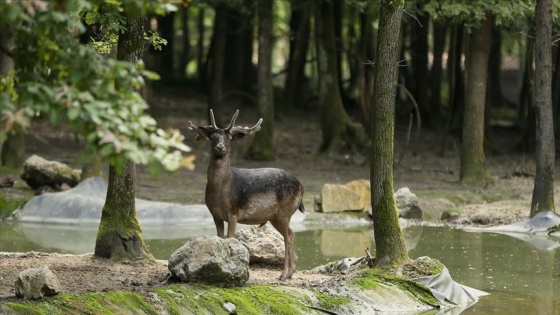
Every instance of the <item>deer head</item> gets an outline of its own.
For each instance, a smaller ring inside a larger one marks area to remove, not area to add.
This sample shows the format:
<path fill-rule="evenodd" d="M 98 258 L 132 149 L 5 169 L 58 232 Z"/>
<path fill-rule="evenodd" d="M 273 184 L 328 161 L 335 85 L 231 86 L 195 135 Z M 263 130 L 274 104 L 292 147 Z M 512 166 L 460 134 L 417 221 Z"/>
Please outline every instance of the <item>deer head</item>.
<path fill-rule="evenodd" d="M 205 139 L 210 140 L 212 152 L 215 157 L 222 157 L 230 154 L 230 143 L 235 140 L 241 139 L 247 135 L 256 132 L 260 130 L 263 119 L 261 117 L 255 126 L 251 127 L 235 127 L 234 125 L 239 113 L 239 110 L 236 111 L 231 120 L 229 125 L 224 129 L 217 127 L 212 109 L 210 109 L 210 113 L 211 125 L 207 126 L 196 126 L 190 120 L 188 130 L 197 134 L 195 138 L 197 142 Z"/>

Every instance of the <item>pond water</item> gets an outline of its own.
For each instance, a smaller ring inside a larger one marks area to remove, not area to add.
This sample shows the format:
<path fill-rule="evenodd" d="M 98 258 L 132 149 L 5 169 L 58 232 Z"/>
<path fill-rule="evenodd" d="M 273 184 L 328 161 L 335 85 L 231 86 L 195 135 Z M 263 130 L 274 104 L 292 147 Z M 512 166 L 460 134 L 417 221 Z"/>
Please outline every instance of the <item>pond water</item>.
<path fill-rule="evenodd" d="M 438 259 L 447 266 L 453 278 L 458 282 L 490 293 L 473 306 L 466 310 L 461 314 L 541 314 L 560 315 L 560 240 L 543 237 L 527 237 L 520 239 L 518 235 L 472 232 L 443 227 L 432 227 L 412 226 L 403 230 L 410 257 L 428 256 Z M 38 251 L 83 254 L 94 250 L 97 225 L 53 225 L 0 223 L 0 251 Z M 296 252 L 298 256 L 298 269 L 302 270 L 347 257 L 363 256 L 366 248 L 374 249 L 373 232 L 370 227 L 351 227 L 353 228 L 305 229 L 296 232 Z M 215 231 L 213 225 L 202 226 L 144 227 L 144 236 L 151 251 L 157 259 L 167 259 L 174 250 L 181 246 L 190 238 L 197 235 L 214 235 Z"/>

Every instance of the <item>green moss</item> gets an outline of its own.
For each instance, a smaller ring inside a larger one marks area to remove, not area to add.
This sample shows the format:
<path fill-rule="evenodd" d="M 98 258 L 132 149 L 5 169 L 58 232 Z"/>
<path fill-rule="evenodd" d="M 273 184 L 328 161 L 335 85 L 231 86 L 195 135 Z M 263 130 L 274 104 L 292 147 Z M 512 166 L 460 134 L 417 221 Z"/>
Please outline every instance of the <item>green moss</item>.
<path fill-rule="evenodd" d="M 346 297 L 336 297 L 332 295 L 323 293 L 315 290 L 314 294 L 317 298 L 319 301 L 319 306 L 322 308 L 329 310 L 333 310 L 342 305 L 345 304 L 349 303 L 351 301 Z"/>
<path fill-rule="evenodd" d="M 366 269 L 361 272 L 350 282 L 364 289 L 373 289 L 381 283 L 390 284 L 394 285 L 400 289 L 410 293 L 416 298 L 420 300 L 422 303 L 433 306 L 439 305 L 439 301 L 434 297 L 426 286 L 406 278 L 395 275 L 391 268 L 385 268 L 381 269 L 378 268 L 374 269 Z"/>
<path fill-rule="evenodd" d="M 203 285 L 174 285 L 166 288 L 159 289 L 155 291 L 162 299 L 166 301 L 166 310 L 171 314 L 182 314 L 191 312 L 197 314 L 227 314 L 222 305 L 228 302 L 236 305 L 237 314 L 299 314 L 304 310 L 303 305 L 299 298 L 288 289 L 281 287 L 274 287 L 263 285 L 257 285 L 242 287 L 223 288 Z"/>
<path fill-rule="evenodd" d="M 13 313 L 18 314 L 107 314 L 136 313 L 149 314 L 157 314 L 154 308 L 150 306 L 144 298 L 137 294 L 129 292 L 116 291 L 114 292 L 78 294 L 64 294 L 39 301 L 32 301 L 10 302 L 5 304 Z"/>

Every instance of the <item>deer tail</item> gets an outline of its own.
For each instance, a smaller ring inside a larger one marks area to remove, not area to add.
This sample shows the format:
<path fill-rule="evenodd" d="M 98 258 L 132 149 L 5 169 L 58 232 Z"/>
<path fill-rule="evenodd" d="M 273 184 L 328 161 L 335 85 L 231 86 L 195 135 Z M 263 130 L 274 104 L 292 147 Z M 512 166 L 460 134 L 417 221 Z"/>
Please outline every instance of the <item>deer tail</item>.
<path fill-rule="evenodd" d="M 301 201 L 298 207 L 299 210 L 303 213 L 305 213 L 305 210 L 303 202 Z"/>

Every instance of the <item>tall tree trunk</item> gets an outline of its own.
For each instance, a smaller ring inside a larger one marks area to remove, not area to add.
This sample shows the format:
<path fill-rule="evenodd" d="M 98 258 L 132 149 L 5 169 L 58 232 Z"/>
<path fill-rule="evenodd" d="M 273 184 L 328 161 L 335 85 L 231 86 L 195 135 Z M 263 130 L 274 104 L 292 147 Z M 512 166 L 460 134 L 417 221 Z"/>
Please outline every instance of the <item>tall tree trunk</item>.
<path fill-rule="evenodd" d="M 492 16 L 487 16 L 486 20 L 476 29 L 472 30 L 469 45 L 469 52 L 467 58 L 467 88 L 465 98 L 465 107 L 462 133 L 461 172 L 460 174 L 461 182 L 471 184 L 480 184 L 485 183 L 490 180 L 488 172 L 485 165 L 484 144 L 484 120 L 487 74 L 491 36 L 492 20 Z"/>
<path fill-rule="evenodd" d="M 357 63 L 359 75 L 359 85 L 360 103 L 362 122 L 363 126 L 370 126 L 371 118 L 371 102 L 373 91 L 373 80 L 374 68 L 372 64 L 375 57 L 376 38 L 374 33 L 372 24 L 373 18 L 373 6 L 376 5 L 372 2 L 369 2 L 367 7 L 360 15 L 360 37 L 359 46 L 357 50 Z"/>
<path fill-rule="evenodd" d="M 554 192 L 555 147 L 553 120 L 552 103 L 552 29 L 552 0 L 537 0 L 536 5 L 536 23 L 535 82 L 536 140 L 536 170 L 530 216 L 535 216 L 538 212 L 548 210 L 555 211 Z"/>
<path fill-rule="evenodd" d="M 224 86 L 224 70 L 227 23 L 228 8 L 223 4 L 219 4 L 216 8 L 215 20 L 211 52 L 211 77 L 209 99 L 209 108 L 214 110 L 217 114 L 216 119 L 218 124 L 222 124 L 223 120 L 224 111 L 222 107 L 222 103 Z"/>
<path fill-rule="evenodd" d="M 399 265 L 409 259 L 402 232 L 400 227 L 394 198 L 393 179 L 394 129 L 394 120 L 397 74 L 397 62 L 399 38 L 402 14 L 404 6 L 404 0 L 383 0 L 381 4 L 381 13 L 379 27 L 374 79 L 375 83 L 375 92 L 373 98 L 372 119 L 372 139 L 371 184 L 372 208 L 376 254 L 375 262 L 377 266 L 392 265 Z"/>
<path fill-rule="evenodd" d="M 205 61 L 204 46 L 205 28 L 204 24 L 205 10 L 204 6 L 198 6 L 197 27 L 198 34 L 197 47 L 197 78 L 199 87 L 202 92 L 207 85 L 207 64 Z"/>
<path fill-rule="evenodd" d="M 159 59 L 159 73 L 162 79 L 169 79 L 174 77 L 174 37 L 174 27 L 175 13 L 171 12 L 164 16 L 159 19 L 159 24 L 158 28 L 161 30 L 160 36 L 167 40 L 167 45 L 162 47 L 162 51 L 158 53 Z"/>
<path fill-rule="evenodd" d="M 333 0 L 333 20 L 335 41 L 337 69 L 339 89 L 343 102 L 347 99 L 344 88 L 343 81 L 343 75 L 342 70 L 344 45 L 343 36 L 343 29 L 342 22 L 344 14 L 344 0 Z"/>
<path fill-rule="evenodd" d="M 335 40 L 333 22 L 333 9 L 332 2 L 328 1 L 322 1 L 316 13 L 315 23 L 316 27 L 316 40 L 319 84 L 319 103 L 321 106 L 321 116 L 322 142 L 319 149 L 319 153 L 331 153 L 341 148 L 345 144 L 349 146 L 351 150 L 356 150 L 358 146 L 362 145 L 365 138 L 365 132 L 360 124 L 353 123 L 344 109 L 339 88 L 337 68 Z"/>
<path fill-rule="evenodd" d="M 518 125 L 523 131 L 523 137 L 521 142 L 519 145 L 520 151 L 527 153 L 535 151 L 535 133 L 536 123 L 534 105 L 534 78 L 535 76 L 534 61 L 535 41 L 534 24 L 532 20 L 529 24 L 529 30 L 526 37 L 526 50 L 524 64 L 525 62 L 520 97 L 520 103 L 518 115 Z"/>
<path fill-rule="evenodd" d="M 443 76 L 443 54 L 445 46 L 446 29 L 446 25 L 438 22 L 434 22 L 433 41 L 433 61 L 429 76 L 430 92 L 430 113 L 428 117 L 428 126 L 433 130 L 441 130 L 442 126 L 443 126 L 441 118 L 441 91 Z"/>
<path fill-rule="evenodd" d="M 179 73 L 180 77 L 186 77 L 187 73 L 187 69 L 186 69 L 190 59 L 190 51 L 191 47 L 190 42 L 189 16 L 189 11 L 190 11 L 189 7 L 185 7 L 181 10 L 182 14 L 182 20 L 181 18 L 182 24 L 182 52 L 179 59 Z"/>
<path fill-rule="evenodd" d="M 465 33 L 463 25 L 457 25 L 454 31 L 452 41 L 452 45 L 450 45 L 451 55 L 449 62 L 450 64 L 448 68 L 452 73 L 450 75 L 450 103 L 452 109 L 450 115 L 451 115 L 448 130 L 450 133 L 460 135 L 463 123 L 463 119 L 465 102 L 465 80 L 464 73 L 462 69 L 463 61 L 463 51 L 465 49 Z"/>
<path fill-rule="evenodd" d="M 106 199 L 102 211 L 101 220 L 97 235 L 94 256 L 106 258 L 117 261 L 125 261 L 139 259 L 153 260 L 154 258 L 145 245 L 142 235 L 142 231 L 135 208 L 135 193 L 136 169 L 133 162 L 126 161 L 122 172 L 117 172 L 114 166 L 110 166 L 108 187 Z M 118 38 L 118 60 L 135 61 L 141 58 L 143 52 L 144 30 L 143 24 L 144 20 L 143 16 L 132 19 L 128 19 L 127 28 Z"/>
<path fill-rule="evenodd" d="M 258 60 L 258 104 L 259 110 L 265 122 L 262 126 L 261 131 L 255 135 L 247 153 L 247 158 L 258 160 L 274 160 L 274 100 L 272 80 L 272 69 L 271 65 L 273 44 L 272 39 L 273 1 L 259 1 L 258 6 L 258 39 L 259 43 Z"/>
<path fill-rule="evenodd" d="M 253 46 L 254 14 L 252 6 L 250 5 L 244 8 L 232 7 L 228 7 L 227 21 L 226 50 L 228 55 L 224 62 L 224 76 L 227 80 L 228 86 L 234 89 L 238 89 L 244 92 L 250 92 L 253 83 L 255 78 L 251 73 L 253 70 L 252 56 L 253 52 Z"/>
<path fill-rule="evenodd" d="M 287 106 L 291 108 L 303 106 L 305 101 L 304 88 L 306 84 L 305 75 L 304 71 L 306 62 L 306 58 L 309 47 L 310 29 L 310 6 L 308 2 L 297 5 L 295 8 L 293 3 L 292 8 L 290 22 L 290 29 L 291 33 L 290 40 L 290 49 L 288 63 L 288 71 L 284 91 L 284 101 Z"/>
<path fill-rule="evenodd" d="M 429 20 L 427 13 L 421 15 L 417 15 L 418 21 L 412 19 L 411 31 L 410 35 L 411 39 L 411 46 L 410 50 L 412 59 L 411 64 L 413 73 L 412 77 L 414 82 L 412 91 L 417 103 L 422 116 L 427 117 L 430 110 L 428 101 L 429 81 L 427 80 L 428 76 L 428 42 Z"/>
<path fill-rule="evenodd" d="M 2 139 L 4 135 L 0 135 L 0 166 L 14 168 L 18 168 L 22 166 L 25 159 L 25 138 L 23 134 L 13 134 L 9 133 L 5 135 L 5 139 Z M 7 76 L 14 68 L 14 62 L 12 58 L 7 52 L 13 52 L 15 45 L 11 26 L 5 23 L 0 30 L 0 76 Z"/>
<path fill-rule="evenodd" d="M 555 68 L 553 77 L 552 82 L 552 102 L 553 106 L 554 118 L 555 134 L 556 138 L 560 138 L 560 47 L 556 46 L 556 57 Z"/>

